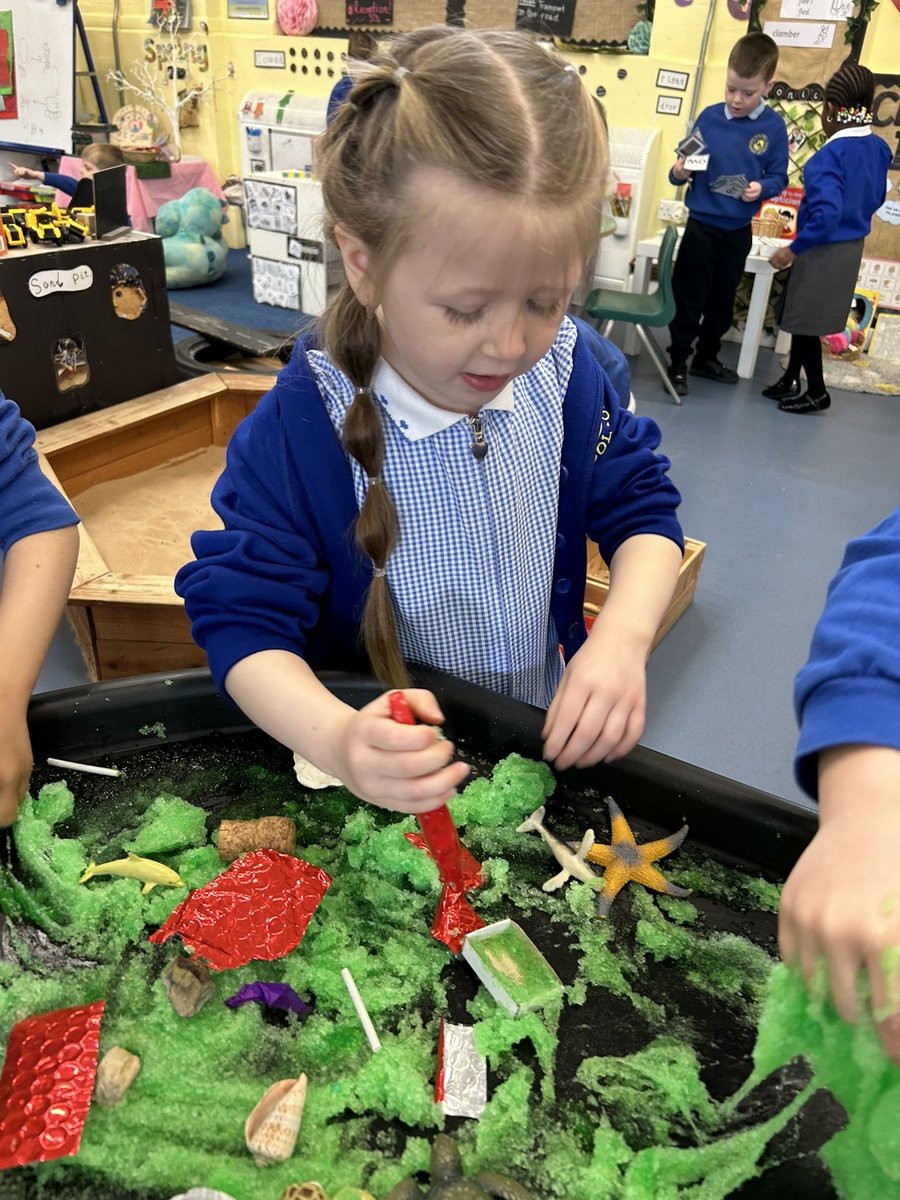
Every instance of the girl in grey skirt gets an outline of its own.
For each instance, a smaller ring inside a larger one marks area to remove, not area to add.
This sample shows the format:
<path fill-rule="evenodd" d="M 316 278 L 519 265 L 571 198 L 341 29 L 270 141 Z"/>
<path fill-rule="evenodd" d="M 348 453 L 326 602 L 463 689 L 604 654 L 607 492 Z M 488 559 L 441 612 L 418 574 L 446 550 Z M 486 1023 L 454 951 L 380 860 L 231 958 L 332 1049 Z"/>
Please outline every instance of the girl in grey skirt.
<path fill-rule="evenodd" d="M 765 396 L 779 401 L 780 410 L 792 413 L 824 412 L 832 403 L 824 384 L 820 337 L 844 330 L 857 280 L 865 236 L 869 233 L 872 215 L 885 202 L 887 171 L 893 155 L 888 144 L 871 131 L 874 77 L 867 68 L 848 62 L 827 82 L 821 121 L 828 140 L 804 167 L 805 194 L 798 216 L 798 232 L 791 246 L 778 249 L 770 260 L 776 270 L 792 266 L 780 328 L 793 334 L 789 361 L 782 378 L 762 391 Z M 806 390 L 800 387 L 801 368 L 806 378 Z"/>

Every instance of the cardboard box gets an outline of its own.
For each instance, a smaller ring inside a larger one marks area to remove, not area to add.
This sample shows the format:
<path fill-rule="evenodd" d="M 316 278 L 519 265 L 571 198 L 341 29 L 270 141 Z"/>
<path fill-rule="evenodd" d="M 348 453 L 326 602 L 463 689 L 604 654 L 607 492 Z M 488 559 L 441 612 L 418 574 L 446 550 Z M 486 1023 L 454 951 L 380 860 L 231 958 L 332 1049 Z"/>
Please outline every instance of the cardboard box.
<path fill-rule="evenodd" d="M 39 433 L 36 444 L 43 470 L 79 510 L 79 497 L 98 484 L 151 478 L 154 470 L 167 471 L 165 506 L 176 489 L 176 480 L 169 468 L 218 446 L 223 451 L 235 428 L 271 386 L 274 377 L 236 374 L 210 374 L 58 425 Z M 157 531 L 146 511 L 137 513 L 142 522 L 139 550 L 148 567 L 141 573 L 113 569 L 95 539 L 90 518 L 83 517 L 79 557 L 67 612 L 90 674 L 95 681 L 144 673 L 205 666 L 205 654 L 193 641 L 183 603 L 173 590 L 172 546 L 153 542 Z M 175 548 L 179 563 L 190 559 L 189 534 L 201 525 L 192 522 L 181 532 L 185 551 Z"/>
<path fill-rule="evenodd" d="M 652 648 L 656 647 L 693 600 L 707 543 L 685 537 L 685 551 L 674 594 L 661 622 Z M 589 619 L 597 615 L 605 602 L 609 589 L 609 574 L 607 566 L 601 557 L 596 543 L 588 539 L 588 562 L 584 610 Z"/>

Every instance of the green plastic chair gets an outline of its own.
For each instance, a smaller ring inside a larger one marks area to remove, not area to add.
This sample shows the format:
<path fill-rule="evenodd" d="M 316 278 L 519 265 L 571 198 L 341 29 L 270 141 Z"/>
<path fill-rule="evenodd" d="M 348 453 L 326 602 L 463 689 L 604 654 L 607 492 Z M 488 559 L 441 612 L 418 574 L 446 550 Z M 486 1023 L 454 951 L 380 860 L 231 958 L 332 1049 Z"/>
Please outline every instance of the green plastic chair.
<path fill-rule="evenodd" d="M 645 327 L 666 327 L 675 315 L 675 304 L 672 286 L 672 264 L 678 235 L 675 226 L 669 225 L 664 233 L 658 258 L 658 290 L 651 294 L 637 294 L 600 288 L 591 292 L 585 304 L 585 310 L 596 321 L 605 323 L 600 331 L 605 338 L 614 324 L 620 322 L 630 323 L 645 346 L 667 390 L 677 405 L 681 405 L 683 400 L 674 390 L 662 355 L 652 336 Z"/>

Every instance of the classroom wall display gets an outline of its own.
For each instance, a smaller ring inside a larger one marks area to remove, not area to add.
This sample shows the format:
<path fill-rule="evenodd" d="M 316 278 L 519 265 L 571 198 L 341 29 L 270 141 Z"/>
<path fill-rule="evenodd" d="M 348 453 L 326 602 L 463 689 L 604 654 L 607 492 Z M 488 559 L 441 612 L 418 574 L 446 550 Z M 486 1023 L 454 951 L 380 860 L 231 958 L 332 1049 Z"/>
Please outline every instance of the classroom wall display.
<path fill-rule="evenodd" d="M 178 376 L 172 343 L 162 250 L 159 237 L 133 232 L 119 242 L 94 242 L 52 250 L 27 250 L 8 255 L 0 261 L 0 290 L 15 332 L 14 339 L 0 342 L 0 390 L 19 404 L 24 416 L 40 429 L 176 383 Z M 124 284 L 133 295 L 124 296 Z"/>
<path fill-rule="evenodd" d="M 318 18 L 317 31 L 335 31 L 370 27 L 384 32 L 411 30 L 428 24 L 445 22 L 447 6 L 446 0 L 318 0 Z"/>
<path fill-rule="evenodd" d="M 873 113 L 873 131 L 885 140 L 894 154 L 887 178 L 887 193 L 885 201 L 873 216 L 871 231 L 865 242 L 864 258 L 900 261 L 900 75 L 877 75 Z"/>
<path fill-rule="evenodd" d="M 74 46 L 73 5 L 61 6 L 54 0 L 0 0 L 0 127 L 0 144 L 68 153 L 72 146 Z"/>
<path fill-rule="evenodd" d="M 858 60 L 868 18 L 874 5 L 872 0 L 754 0 L 750 16 L 750 28 L 767 32 L 779 44 L 779 59 L 774 87 L 769 95 L 776 100 L 821 100 L 824 84 L 848 58 Z"/>
<path fill-rule="evenodd" d="M 649 22 L 644 19 L 634 0 L 558 0 L 554 3 L 549 0 L 465 0 L 464 19 L 466 26 L 476 28 L 533 28 L 571 43 L 588 45 L 629 46 L 629 36 L 636 27 L 646 25 L 649 34 Z M 647 51 L 632 45 L 631 49 L 643 53 Z"/>

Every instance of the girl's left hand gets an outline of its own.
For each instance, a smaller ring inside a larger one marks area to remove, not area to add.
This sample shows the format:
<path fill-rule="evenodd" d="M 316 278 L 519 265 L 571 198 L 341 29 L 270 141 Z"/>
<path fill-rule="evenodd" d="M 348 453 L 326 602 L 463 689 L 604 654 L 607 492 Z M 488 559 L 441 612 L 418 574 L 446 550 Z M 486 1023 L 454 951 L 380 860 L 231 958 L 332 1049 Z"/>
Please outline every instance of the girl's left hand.
<path fill-rule="evenodd" d="M 542 734 L 545 744 L 543 757 L 561 771 L 575 765 L 581 768 L 622 757 L 636 745 L 644 729 L 646 698 L 646 661 L 648 646 L 642 638 L 630 637 L 617 627 L 602 624 L 602 613 L 596 620 L 591 635 L 568 664 L 558 691 L 548 710 Z"/>
<path fill-rule="evenodd" d="M 786 247 L 779 247 L 770 257 L 769 261 L 774 269 L 779 270 L 787 268 L 791 266 L 797 257 L 790 248 Z"/>

